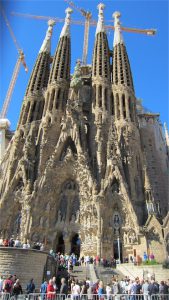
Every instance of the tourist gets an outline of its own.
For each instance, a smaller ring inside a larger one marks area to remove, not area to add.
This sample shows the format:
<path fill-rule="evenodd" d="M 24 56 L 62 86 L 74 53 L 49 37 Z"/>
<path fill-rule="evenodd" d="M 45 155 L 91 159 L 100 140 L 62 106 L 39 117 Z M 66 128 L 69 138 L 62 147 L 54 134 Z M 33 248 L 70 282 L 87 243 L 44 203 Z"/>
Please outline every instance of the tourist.
<path fill-rule="evenodd" d="M 53 286 L 55 293 L 57 292 L 58 288 L 56 284 L 56 277 L 55 276 L 52 278 Z"/>
<path fill-rule="evenodd" d="M 107 300 L 113 299 L 112 298 L 112 292 L 111 283 L 108 283 L 106 287 L 106 292 Z"/>
<path fill-rule="evenodd" d="M 56 299 L 55 298 L 56 292 L 53 284 L 53 280 L 51 279 L 50 278 L 49 283 L 47 287 L 47 299 L 52 300 Z"/>
<path fill-rule="evenodd" d="M 18 236 L 17 237 L 15 241 L 14 247 L 19 248 L 21 247 L 21 243 Z"/>
<path fill-rule="evenodd" d="M 12 293 L 15 299 L 17 299 L 17 296 L 21 294 L 23 294 L 22 287 L 20 283 L 19 279 L 16 279 L 16 283 L 15 281 L 13 288 L 13 292 Z"/>
<path fill-rule="evenodd" d="M 88 300 L 93 300 L 94 295 L 93 297 L 94 292 L 93 285 L 90 281 L 89 287 L 88 285 L 87 288 L 87 292 Z"/>
<path fill-rule="evenodd" d="M 150 296 L 154 294 L 157 294 L 159 291 L 158 285 L 156 284 L 154 279 L 152 279 L 151 282 L 148 287 L 149 294 Z"/>
<path fill-rule="evenodd" d="M 14 247 L 15 242 L 13 238 L 14 237 L 11 237 L 8 244 L 9 247 Z"/>
<path fill-rule="evenodd" d="M 83 297 L 83 295 L 87 295 L 87 291 L 89 284 L 88 287 L 86 281 L 83 281 L 81 288 L 81 293 L 80 291 L 81 299 L 82 299 L 86 297 L 87 296 Z"/>
<path fill-rule="evenodd" d="M 3 239 L 4 238 L 0 237 L 0 247 L 4 246 Z"/>
<path fill-rule="evenodd" d="M 8 239 L 4 239 L 3 241 L 3 245 L 6 247 L 8 247 L 9 243 Z"/>
<path fill-rule="evenodd" d="M 2 293 L 3 289 L 3 279 L 0 275 L 0 293 Z"/>
<path fill-rule="evenodd" d="M 45 294 L 47 293 L 47 289 L 48 285 L 47 281 L 45 281 L 41 284 L 40 291 L 41 295 L 41 299 L 44 300 L 45 298 Z"/>
<path fill-rule="evenodd" d="M 64 278 L 61 279 L 60 296 L 61 295 L 67 296 L 68 292 L 68 286 L 66 282 L 66 279 Z"/>
<path fill-rule="evenodd" d="M 103 299 L 104 292 L 104 288 L 103 281 L 99 281 L 98 292 L 97 293 L 100 299 Z"/>
<path fill-rule="evenodd" d="M 7 293 L 11 294 L 13 289 L 13 284 L 12 277 L 14 276 L 10 275 L 9 276 L 6 280 L 4 280 L 3 286 L 3 290 L 6 294 Z"/>
<path fill-rule="evenodd" d="M 45 249 L 45 247 L 43 243 L 42 243 L 40 247 L 40 251 L 44 251 Z"/>
<path fill-rule="evenodd" d="M 144 252 L 143 257 L 143 261 L 146 262 L 148 260 L 148 256 L 146 252 Z"/>
<path fill-rule="evenodd" d="M 148 300 L 149 299 L 148 294 L 149 296 L 149 291 L 148 290 L 149 284 L 148 280 L 145 280 L 145 281 L 142 285 L 141 291 L 144 297 L 144 300 Z"/>
<path fill-rule="evenodd" d="M 79 298 L 80 292 L 80 288 L 78 280 L 76 278 L 74 286 L 72 288 L 72 294 L 73 300 L 78 300 Z"/>
<path fill-rule="evenodd" d="M 136 289 L 136 283 L 132 280 L 130 280 L 129 283 L 128 289 L 128 293 L 130 296 L 130 300 L 135 300 L 136 298 L 135 299 Z"/>
<path fill-rule="evenodd" d="M 32 278 L 28 284 L 26 288 L 26 290 L 27 294 L 31 294 L 35 292 L 35 286 L 33 278 Z"/>
<path fill-rule="evenodd" d="M 164 294 L 165 295 L 169 294 L 169 288 L 167 284 L 163 281 L 161 281 L 159 287 L 159 294 Z"/>

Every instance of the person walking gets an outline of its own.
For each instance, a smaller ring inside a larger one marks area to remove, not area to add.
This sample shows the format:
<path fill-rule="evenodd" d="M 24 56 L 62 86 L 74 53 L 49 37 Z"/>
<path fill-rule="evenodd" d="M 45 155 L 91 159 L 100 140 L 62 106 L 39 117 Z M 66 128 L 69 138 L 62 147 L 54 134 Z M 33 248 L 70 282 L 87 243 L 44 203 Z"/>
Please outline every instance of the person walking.
<path fill-rule="evenodd" d="M 56 292 L 54 286 L 52 278 L 51 280 L 50 278 L 49 283 L 47 287 L 47 299 L 50 300 L 54 300 L 55 298 Z"/>
<path fill-rule="evenodd" d="M 68 286 L 66 282 L 66 280 L 67 279 L 63 278 L 61 280 L 60 294 L 62 297 L 62 299 L 65 299 L 68 293 Z"/>
<path fill-rule="evenodd" d="M 32 278 L 28 284 L 26 288 L 27 294 L 31 294 L 35 292 L 35 286 L 33 278 Z"/>
<path fill-rule="evenodd" d="M 14 296 L 15 300 L 16 300 L 18 295 L 23 294 L 22 287 L 20 283 L 20 281 L 18 278 L 15 283 L 14 283 L 12 295 Z"/>
<path fill-rule="evenodd" d="M 41 299 L 44 300 L 45 299 L 45 295 L 47 292 L 47 288 L 48 284 L 47 281 L 45 281 L 41 284 L 40 291 L 41 295 Z"/>

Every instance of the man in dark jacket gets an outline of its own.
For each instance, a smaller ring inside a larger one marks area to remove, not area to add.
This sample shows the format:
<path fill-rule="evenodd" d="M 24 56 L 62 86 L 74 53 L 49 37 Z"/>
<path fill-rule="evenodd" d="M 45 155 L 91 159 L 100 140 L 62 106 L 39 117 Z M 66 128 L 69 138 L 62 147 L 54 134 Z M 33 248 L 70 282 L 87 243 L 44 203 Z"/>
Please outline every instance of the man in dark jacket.
<path fill-rule="evenodd" d="M 154 294 L 156 294 L 160 291 L 159 290 L 158 284 L 153 280 L 155 279 L 151 280 L 151 282 L 148 287 L 148 291 L 150 296 Z"/>
<path fill-rule="evenodd" d="M 61 280 L 60 295 L 63 295 L 63 300 L 68 293 L 68 286 L 66 282 L 66 280 L 67 279 L 63 278 Z"/>

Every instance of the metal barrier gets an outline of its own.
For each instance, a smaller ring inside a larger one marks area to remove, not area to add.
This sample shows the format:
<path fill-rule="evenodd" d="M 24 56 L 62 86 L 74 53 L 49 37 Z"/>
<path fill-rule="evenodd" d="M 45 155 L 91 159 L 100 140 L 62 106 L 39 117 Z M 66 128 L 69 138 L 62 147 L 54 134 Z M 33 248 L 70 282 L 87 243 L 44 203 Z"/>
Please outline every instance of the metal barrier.
<path fill-rule="evenodd" d="M 0 300 L 9 300 L 10 298 L 10 294 L 9 293 L 5 293 L 1 292 L 3 293 L 0 292 Z"/>
<path fill-rule="evenodd" d="M 137 294 L 111 294 L 109 295 L 105 294 L 101 295 L 95 294 L 67 294 L 68 295 L 62 294 L 51 294 L 53 293 L 47 294 L 39 293 L 27 294 L 23 294 L 11 296 L 10 294 L 4 293 L 0 293 L 0 300 L 169 300 L 169 294 L 155 294 L 151 295 Z"/>

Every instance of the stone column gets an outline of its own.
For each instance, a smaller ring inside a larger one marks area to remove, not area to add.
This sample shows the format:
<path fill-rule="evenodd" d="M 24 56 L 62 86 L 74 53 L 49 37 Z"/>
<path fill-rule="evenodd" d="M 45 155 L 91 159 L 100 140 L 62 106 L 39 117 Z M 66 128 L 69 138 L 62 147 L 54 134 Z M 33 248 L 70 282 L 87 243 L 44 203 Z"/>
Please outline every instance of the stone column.
<path fill-rule="evenodd" d="M 120 114 L 120 119 L 123 120 L 124 119 L 123 110 L 122 96 L 122 94 L 120 94 L 119 96 L 119 100 Z"/>
<path fill-rule="evenodd" d="M 102 231 L 103 223 L 101 210 L 102 208 L 102 204 L 101 202 L 103 201 L 103 197 L 97 196 L 97 207 L 98 223 L 97 238 L 97 254 L 101 259 L 102 255 Z"/>
<path fill-rule="evenodd" d="M 126 117 L 129 121 L 130 119 L 130 113 L 129 108 L 129 104 L 128 100 L 129 98 L 127 93 L 125 93 L 125 98 L 126 112 Z"/>
<path fill-rule="evenodd" d="M 65 253 L 69 254 L 71 250 L 71 245 L 70 238 L 69 237 L 65 237 L 64 239 L 65 249 Z"/>

